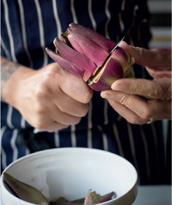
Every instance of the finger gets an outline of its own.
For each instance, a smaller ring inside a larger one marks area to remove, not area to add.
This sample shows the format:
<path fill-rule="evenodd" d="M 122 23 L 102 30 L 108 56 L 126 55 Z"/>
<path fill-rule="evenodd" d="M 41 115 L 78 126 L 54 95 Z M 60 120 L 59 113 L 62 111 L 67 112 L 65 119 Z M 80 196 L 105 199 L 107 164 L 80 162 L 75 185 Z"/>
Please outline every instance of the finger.
<path fill-rule="evenodd" d="M 120 79 L 116 81 L 111 85 L 112 90 L 125 92 L 125 93 L 138 95 L 148 97 L 155 99 L 159 99 L 163 96 L 163 92 L 164 92 L 162 88 L 156 81 L 141 79 Z"/>
<path fill-rule="evenodd" d="M 54 104 L 54 108 L 52 109 L 51 110 L 49 114 L 49 115 L 52 120 L 65 125 L 74 125 L 79 123 L 81 119 L 81 117 L 74 116 L 67 113 L 63 112 L 57 107 Z"/>
<path fill-rule="evenodd" d="M 74 116 L 78 117 L 82 117 L 86 115 L 88 111 L 88 104 L 81 103 L 70 97 L 64 93 L 63 92 L 59 92 L 58 94 L 59 95 L 55 97 L 54 100 L 55 105 L 59 108 L 60 111 L 68 114 Z"/>
<path fill-rule="evenodd" d="M 79 123 L 81 119 L 81 117 L 78 117 L 67 114 L 62 112 L 55 106 L 53 107 L 54 106 L 50 107 L 53 108 L 52 110 L 46 109 L 47 110 L 42 112 L 38 114 L 40 115 L 35 115 L 32 125 L 40 131 L 49 131 L 59 129 L 57 130 L 65 128 L 71 125 L 75 125 Z"/>
<path fill-rule="evenodd" d="M 150 70 L 147 66 L 146 68 L 147 70 L 151 76 L 155 79 L 162 79 L 166 78 L 170 80 L 171 80 L 172 74 L 171 70 L 169 71 L 162 71 L 151 69 Z"/>
<path fill-rule="evenodd" d="M 136 65 L 137 64 L 138 64 L 152 68 L 157 68 L 161 70 L 171 70 L 171 50 L 165 51 L 158 49 L 152 49 L 150 50 L 139 47 L 136 47 L 128 45 L 126 42 L 122 41 L 121 41 L 119 45 L 119 47 L 123 48 L 130 56 L 134 57 Z"/>
<path fill-rule="evenodd" d="M 66 125 L 70 126 L 68 125 L 78 124 L 80 121 L 81 117 L 75 116 L 72 115 L 61 111 L 54 103 L 53 104 L 50 98 L 50 101 L 44 100 L 43 99 L 40 106 L 40 102 L 35 110 L 37 110 L 36 111 L 34 115 L 30 115 L 31 118 L 33 123 L 32 123 L 35 128 L 41 129 L 46 127 L 53 123 L 55 121 L 62 124 Z M 36 104 L 35 102 L 34 106 Z"/>
<path fill-rule="evenodd" d="M 45 131 L 50 127 L 51 127 L 54 122 L 58 123 L 61 127 L 68 127 L 70 125 L 75 125 L 79 123 L 81 119 L 80 117 L 76 117 L 65 113 L 60 112 L 62 111 L 56 111 L 59 109 L 53 110 L 55 111 L 51 113 L 50 111 L 48 112 L 42 112 L 42 114 L 36 115 L 35 115 L 33 120 L 31 124 L 31 125 L 39 130 L 44 131 Z M 58 128 L 60 129 L 60 127 Z"/>
<path fill-rule="evenodd" d="M 82 103 L 88 103 L 92 97 L 93 93 L 93 91 L 86 83 L 83 79 L 76 76 L 63 69 L 61 69 L 60 74 L 59 82 L 58 82 L 60 87 L 62 91 L 68 95 L 73 98 L 77 101 L 81 102 Z"/>
<path fill-rule="evenodd" d="M 39 133 L 40 132 L 46 132 L 44 131 L 49 132 L 53 132 L 63 129 L 67 128 L 69 125 L 65 125 L 57 122 L 53 122 L 52 124 L 48 125 L 43 128 L 39 129 L 37 129 Z"/>
<path fill-rule="evenodd" d="M 150 63 L 150 59 L 152 62 L 152 60 L 155 56 L 154 53 L 147 49 L 142 48 L 140 47 L 136 47 L 128 45 L 125 41 L 121 41 L 119 45 L 119 47 L 123 48 L 130 56 L 134 57 L 135 61 L 136 64 L 145 65 L 145 63 L 148 64 L 146 63 Z"/>
<path fill-rule="evenodd" d="M 114 101 L 116 100 L 108 99 L 109 104 L 111 105 L 113 109 L 117 112 L 124 118 L 129 122 L 133 124 L 145 124 L 150 120 L 148 119 L 144 119 L 139 116 L 135 113 L 123 105 L 118 102 Z"/>
<path fill-rule="evenodd" d="M 139 116 L 144 119 L 149 119 L 153 117 L 154 119 L 158 119 L 162 117 L 165 111 L 164 104 L 164 102 L 162 101 L 155 101 L 157 100 L 149 101 L 143 100 L 143 99 L 135 95 L 132 95 L 118 91 L 115 91 L 109 90 L 107 91 L 103 91 L 101 94 L 101 96 L 108 99 L 112 99 L 118 102 L 126 107 L 131 110 Z"/>

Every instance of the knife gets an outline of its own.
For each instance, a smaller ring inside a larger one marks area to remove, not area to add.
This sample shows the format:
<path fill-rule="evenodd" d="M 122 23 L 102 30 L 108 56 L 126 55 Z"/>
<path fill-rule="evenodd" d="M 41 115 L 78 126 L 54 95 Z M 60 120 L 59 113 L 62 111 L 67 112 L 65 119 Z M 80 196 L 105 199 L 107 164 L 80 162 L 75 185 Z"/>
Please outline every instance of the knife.
<path fill-rule="evenodd" d="M 105 61 L 110 57 L 116 48 L 117 48 L 120 43 L 120 42 L 124 40 L 125 36 L 112 48 L 112 51 L 111 49 L 110 53 L 106 59 Z"/>
<path fill-rule="evenodd" d="M 112 48 L 112 49 L 107 57 L 101 66 L 101 67 L 98 68 L 96 73 L 100 72 L 102 68 L 105 64 L 107 61 L 111 56 L 114 51 L 118 46 L 120 42 L 124 40 L 125 36 Z M 89 85 L 93 83 L 92 80 L 96 74 L 94 74 L 94 75 L 90 77 L 87 81 L 88 86 Z"/>

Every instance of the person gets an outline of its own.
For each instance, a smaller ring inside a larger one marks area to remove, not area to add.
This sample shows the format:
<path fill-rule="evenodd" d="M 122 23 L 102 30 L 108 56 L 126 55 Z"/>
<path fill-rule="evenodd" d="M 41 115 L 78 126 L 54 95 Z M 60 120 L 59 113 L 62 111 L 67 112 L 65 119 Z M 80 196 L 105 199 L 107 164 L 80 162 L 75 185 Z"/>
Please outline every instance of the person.
<path fill-rule="evenodd" d="M 152 115 L 141 116 L 142 120 L 128 122 L 128 117 L 117 108 L 113 98 L 113 104 L 111 99 L 105 100 L 100 92 L 95 92 L 86 85 L 82 79 L 76 77 L 65 70 L 58 64 L 53 62 L 46 54 L 45 47 L 49 47 L 52 51 L 54 48 L 52 42 L 56 36 L 60 36 L 61 32 L 65 32 L 69 23 L 74 22 L 86 26 L 117 42 L 124 36 L 127 43 L 136 46 L 147 48 L 151 37 L 149 29 L 149 13 L 147 7 L 146 1 L 138 0 L 120 0 L 116 1 L 102 0 L 90 0 L 86 1 L 72 0 L 57 0 L 47 1 L 49 0 L 21 1 L 3 0 L 1 12 L 2 19 L 1 44 L 1 81 L 2 87 L 1 118 L 2 170 L 12 162 L 21 157 L 40 150 L 62 147 L 84 147 L 101 149 L 118 154 L 130 161 L 136 168 L 138 172 L 140 184 L 153 184 L 170 183 L 169 164 L 165 160 L 165 154 L 162 130 L 162 123 Z M 136 78 L 141 78 L 143 73 L 144 78 L 152 79 L 144 67 L 136 64 L 133 67 Z M 150 118 L 156 119 L 150 124 L 145 124 Z M 36 127 L 40 132 L 34 133 Z M 160 97 L 153 96 L 156 100 Z M 113 86 L 113 93 L 116 92 Z M 131 96 L 135 99 L 135 95 Z M 169 157 L 169 149 L 167 151 Z"/>

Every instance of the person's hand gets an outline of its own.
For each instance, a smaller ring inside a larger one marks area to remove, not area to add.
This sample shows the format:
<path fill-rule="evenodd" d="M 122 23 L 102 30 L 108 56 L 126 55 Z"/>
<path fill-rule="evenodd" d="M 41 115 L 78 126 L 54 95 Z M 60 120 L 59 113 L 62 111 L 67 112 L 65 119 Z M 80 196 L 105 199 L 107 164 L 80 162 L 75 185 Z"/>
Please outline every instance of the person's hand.
<path fill-rule="evenodd" d="M 128 121 L 133 124 L 144 124 L 150 121 L 153 121 L 165 119 L 171 119 L 171 51 L 164 51 L 156 49 L 149 50 L 141 48 L 130 46 L 124 42 L 119 45 L 132 56 L 135 58 L 135 63 L 145 66 L 150 75 L 154 78 L 153 80 L 139 79 L 120 79 L 112 84 L 112 90 L 107 90 L 100 93 L 103 98 L 107 98 L 112 107 L 122 116 Z M 145 96 L 154 99 L 152 100 L 146 100 L 138 96 Z"/>
<path fill-rule="evenodd" d="M 88 103 L 92 97 L 93 92 L 92 91 L 83 80 L 73 75 L 64 69 L 56 63 L 52 63 L 39 70 L 35 70 L 31 69 L 21 66 L 16 70 L 6 83 L 2 91 L 2 95 L 6 102 L 17 108 L 27 122 L 40 131 L 47 131 L 51 132 L 65 128 L 70 125 L 74 125 L 79 123 L 82 117 L 86 115 L 88 111 Z"/>

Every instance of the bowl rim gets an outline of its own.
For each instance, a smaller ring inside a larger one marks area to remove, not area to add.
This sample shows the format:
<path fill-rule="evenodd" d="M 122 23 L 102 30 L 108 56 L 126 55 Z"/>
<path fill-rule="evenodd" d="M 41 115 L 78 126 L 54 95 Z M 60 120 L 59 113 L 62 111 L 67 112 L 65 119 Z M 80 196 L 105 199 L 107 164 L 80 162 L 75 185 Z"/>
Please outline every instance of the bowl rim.
<path fill-rule="evenodd" d="M 135 167 L 134 168 L 133 164 L 123 157 L 117 154 L 104 150 L 94 148 L 78 147 L 58 147 L 60 148 L 55 148 L 44 150 L 38 151 L 24 156 L 16 160 L 7 166 L 2 173 L 1 177 L 1 181 L 0 185 L 1 189 L 1 195 L 2 193 L 2 188 L 4 192 L 5 191 L 6 194 L 10 194 L 10 197 L 14 198 L 14 200 L 25 201 L 17 197 L 8 190 L 5 186 L 3 180 L 3 173 L 6 172 L 8 173 L 8 171 L 14 164 L 19 163 L 27 158 L 28 158 L 32 157 L 36 155 L 38 156 L 42 154 L 43 152 L 45 156 L 48 153 L 55 152 L 53 151 L 60 150 L 69 150 L 67 151 L 74 150 L 87 151 L 99 153 L 104 153 L 107 155 L 112 155 L 123 160 L 126 164 L 126 161 L 132 168 L 136 175 L 136 179 L 131 188 L 121 196 L 118 196 L 111 200 L 112 204 L 114 202 L 112 201 L 122 200 L 120 199 L 128 196 L 135 188 L 136 190 L 136 195 L 137 197 L 138 187 L 138 174 Z M 98 203 L 98 204 L 105 205 L 109 203 L 109 201 L 105 201 L 107 202 Z M 30 202 L 27 202 L 28 205 L 38 205 Z M 133 199 L 132 203 L 133 203 L 135 199 Z M 2 199 L 2 196 L 1 197 Z"/>

